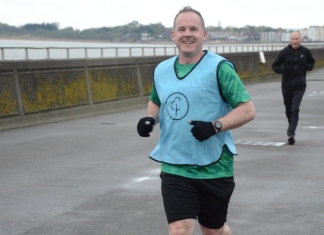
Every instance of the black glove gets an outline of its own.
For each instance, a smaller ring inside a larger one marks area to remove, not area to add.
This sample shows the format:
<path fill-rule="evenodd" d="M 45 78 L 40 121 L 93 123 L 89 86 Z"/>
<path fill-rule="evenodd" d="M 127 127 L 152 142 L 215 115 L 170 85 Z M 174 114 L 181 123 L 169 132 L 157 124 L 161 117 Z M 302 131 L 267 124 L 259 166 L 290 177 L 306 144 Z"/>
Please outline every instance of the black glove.
<path fill-rule="evenodd" d="M 190 124 L 195 126 L 190 130 L 195 138 L 201 142 L 207 139 L 216 134 L 216 131 L 212 122 L 196 121 L 188 121 L 189 123 Z"/>
<path fill-rule="evenodd" d="M 154 118 L 150 117 L 145 117 L 140 119 L 137 125 L 137 130 L 138 134 L 142 137 L 149 137 L 150 135 L 149 133 L 153 131 L 154 126 L 155 122 Z"/>

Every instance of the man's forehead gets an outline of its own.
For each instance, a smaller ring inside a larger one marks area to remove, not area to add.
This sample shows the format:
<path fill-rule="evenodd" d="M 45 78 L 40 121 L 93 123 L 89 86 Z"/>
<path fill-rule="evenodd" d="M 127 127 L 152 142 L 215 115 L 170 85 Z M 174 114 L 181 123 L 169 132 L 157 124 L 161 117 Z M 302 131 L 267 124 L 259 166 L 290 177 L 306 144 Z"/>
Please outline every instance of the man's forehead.
<path fill-rule="evenodd" d="M 296 32 L 291 34 L 291 38 L 300 38 L 300 34 Z"/>
<path fill-rule="evenodd" d="M 175 24 L 176 27 L 182 27 L 190 25 L 193 26 L 202 26 L 202 23 L 200 17 L 196 13 L 192 12 L 183 12 L 185 13 L 181 13 L 176 19 Z"/>

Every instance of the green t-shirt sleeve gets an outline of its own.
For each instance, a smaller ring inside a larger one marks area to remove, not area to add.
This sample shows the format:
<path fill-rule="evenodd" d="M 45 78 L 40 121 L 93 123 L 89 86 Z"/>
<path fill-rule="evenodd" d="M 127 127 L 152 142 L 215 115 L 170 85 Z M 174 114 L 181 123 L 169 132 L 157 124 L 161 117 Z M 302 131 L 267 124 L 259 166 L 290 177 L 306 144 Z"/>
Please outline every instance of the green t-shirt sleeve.
<path fill-rule="evenodd" d="M 150 95 L 150 100 L 155 104 L 159 106 L 161 106 L 161 103 L 157 93 L 156 90 L 154 83 L 153 81 L 152 83 L 152 87 Z"/>
<path fill-rule="evenodd" d="M 237 107 L 239 103 L 247 102 L 251 99 L 250 96 L 247 91 L 240 78 L 233 67 L 228 63 L 228 62 L 224 61 L 219 64 L 217 73 L 219 84 L 219 88 L 222 95 L 226 102 L 230 104 L 232 108 L 236 108 Z"/>

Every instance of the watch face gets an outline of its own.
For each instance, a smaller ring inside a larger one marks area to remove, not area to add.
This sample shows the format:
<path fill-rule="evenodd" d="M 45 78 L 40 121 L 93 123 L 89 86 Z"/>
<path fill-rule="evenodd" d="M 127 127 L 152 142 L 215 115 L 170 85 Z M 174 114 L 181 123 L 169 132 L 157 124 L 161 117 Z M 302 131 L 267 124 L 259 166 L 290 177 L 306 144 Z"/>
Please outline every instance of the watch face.
<path fill-rule="evenodd" d="M 215 123 L 215 127 L 218 129 L 222 128 L 222 124 L 218 121 Z"/>

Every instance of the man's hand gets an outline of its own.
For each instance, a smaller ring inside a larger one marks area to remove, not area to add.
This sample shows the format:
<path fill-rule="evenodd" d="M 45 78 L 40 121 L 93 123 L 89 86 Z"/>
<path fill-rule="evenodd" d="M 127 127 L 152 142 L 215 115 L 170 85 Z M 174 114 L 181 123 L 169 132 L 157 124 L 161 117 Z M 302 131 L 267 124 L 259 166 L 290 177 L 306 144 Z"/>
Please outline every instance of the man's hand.
<path fill-rule="evenodd" d="M 154 126 L 155 122 L 154 118 L 150 117 L 145 117 L 140 119 L 137 125 L 137 130 L 138 134 L 142 137 L 149 137 L 150 135 L 149 133 L 153 131 Z"/>
<path fill-rule="evenodd" d="M 195 138 L 201 142 L 207 139 L 216 134 L 216 131 L 212 122 L 196 121 L 190 121 L 189 119 L 188 123 L 195 126 L 190 130 Z"/>

